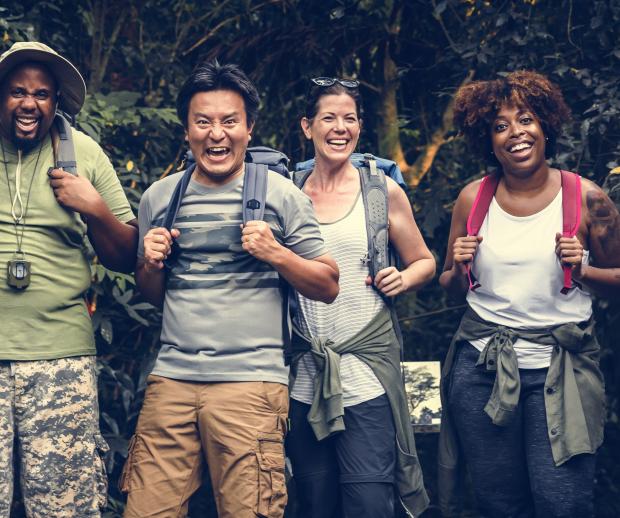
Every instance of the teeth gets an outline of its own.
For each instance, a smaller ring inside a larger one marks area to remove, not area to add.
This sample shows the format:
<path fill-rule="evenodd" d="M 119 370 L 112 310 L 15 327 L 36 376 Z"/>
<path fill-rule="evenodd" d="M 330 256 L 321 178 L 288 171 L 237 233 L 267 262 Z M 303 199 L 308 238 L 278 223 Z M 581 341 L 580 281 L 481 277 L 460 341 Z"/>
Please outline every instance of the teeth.
<path fill-rule="evenodd" d="M 509 150 L 511 153 L 517 151 L 531 147 L 531 144 L 525 143 L 520 143 L 516 145 L 511 147 Z"/>
<path fill-rule="evenodd" d="M 334 139 L 328 141 L 329 144 L 338 145 L 345 145 L 347 144 L 347 140 L 341 139 L 343 140 L 338 140 Z"/>
<path fill-rule="evenodd" d="M 225 147 L 212 147 L 207 149 L 208 153 L 218 154 L 222 154 L 227 152 L 229 148 Z"/>
<path fill-rule="evenodd" d="M 17 121 L 22 124 L 32 124 L 37 122 L 37 120 L 36 118 L 18 117 L 17 116 Z"/>

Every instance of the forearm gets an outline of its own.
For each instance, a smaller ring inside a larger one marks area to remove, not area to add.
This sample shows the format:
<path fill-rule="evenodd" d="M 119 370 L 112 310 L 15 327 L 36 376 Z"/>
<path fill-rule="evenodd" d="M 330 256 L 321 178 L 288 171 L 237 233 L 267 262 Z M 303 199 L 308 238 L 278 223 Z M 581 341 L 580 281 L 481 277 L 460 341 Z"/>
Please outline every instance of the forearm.
<path fill-rule="evenodd" d="M 304 259 L 288 249 L 282 247 L 280 251 L 276 254 L 270 263 L 292 286 L 296 290 L 305 297 L 314 300 L 318 300 L 325 303 L 331 303 L 337 297 L 339 290 L 339 272 L 336 264 L 331 258 L 324 261 Z"/>
<path fill-rule="evenodd" d="M 87 219 L 88 236 L 100 261 L 105 267 L 115 271 L 129 273 L 134 270 L 136 258 L 138 239 L 138 230 L 135 222 L 123 223 L 114 216 L 102 199 L 98 207 L 93 207 L 93 211 L 85 215 Z"/>
<path fill-rule="evenodd" d="M 446 270 L 440 275 L 439 280 L 440 285 L 446 290 L 450 298 L 458 301 L 462 301 L 464 300 L 469 288 L 469 282 L 466 274 L 461 273 L 459 269 L 453 267 L 452 269 Z"/>
<path fill-rule="evenodd" d="M 405 291 L 409 291 L 418 290 L 432 280 L 436 270 L 436 263 L 433 257 L 429 258 L 425 258 L 412 262 L 407 268 L 401 272 L 405 287 Z"/>
<path fill-rule="evenodd" d="M 618 297 L 620 293 L 620 268 L 600 268 L 588 265 L 582 267 L 582 273 L 580 277 L 573 280 L 585 286 L 591 292 L 598 296 L 606 298 Z"/>
<path fill-rule="evenodd" d="M 165 296 L 165 269 L 158 270 L 152 269 L 139 259 L 135 275 L 136 283 L 139 290 L 145 300 L 158 308 L 162 308 Z"/>

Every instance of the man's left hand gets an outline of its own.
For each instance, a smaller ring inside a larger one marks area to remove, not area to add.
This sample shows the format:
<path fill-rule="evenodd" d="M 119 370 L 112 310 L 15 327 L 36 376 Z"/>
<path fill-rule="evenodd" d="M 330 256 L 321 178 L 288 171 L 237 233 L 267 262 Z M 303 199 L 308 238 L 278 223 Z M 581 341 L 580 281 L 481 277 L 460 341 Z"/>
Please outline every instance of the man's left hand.
<path fill-rule="evenodd" d="M 85 216 L 92 214 L 103 200 L 89 180 L 84 177 L 76 176 L 61 169 L 54 169 L 49 173 L 50 183 L 58 203 L 64 207 L 75 211 Z"/>
<path fill-rule="evenodd" d="M 245 251 L 260 260 L 270 263 L 274 260 L 276 255 L 281 251 L 282 247 L 275 239 L 269 225 L 263 221 L 258 221 L 254 220 L 247 223 L 242 229 L 242 246 Z"/>

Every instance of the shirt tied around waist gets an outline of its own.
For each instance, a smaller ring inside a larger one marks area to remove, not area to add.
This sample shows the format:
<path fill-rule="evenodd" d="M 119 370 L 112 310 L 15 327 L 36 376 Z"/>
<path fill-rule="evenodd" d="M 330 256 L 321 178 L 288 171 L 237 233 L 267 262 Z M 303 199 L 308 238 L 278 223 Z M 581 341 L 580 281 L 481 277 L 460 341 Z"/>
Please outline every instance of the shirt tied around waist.
<path fill-rule="evenodd" d="M 468 341 L 491 336 L 490 340 L 479 356 L 476 367 L 495 372 L 495 380 L 491 395 L 484 409 L 495 425 L 506 426 L 514 417 L 520 398 L 520 378 L 516 354 L 512 345 L 518 338 L 553 346 L 553 350 L 545 384 L 545 408 L 550 442 L 554 461 L 557 467 L 577 454 L 595 452 L 602 442 L 605 416 L 603 377 L 598 365 L 600 347 L 595 337 L 593 319 L 578 323 L 568 323 L 542 329 L 515 329 L 481 319 L 469 306 L 453 339 L 442 370 L 441 391 L 443 413 L 439 447 L 439 474 L 440 504 L 445 515 L 455 514 L 456 504 L 454 500 L 459 476 L 460 454 L 455 430 L 450 415 L 447 394 L 449 380 L 457 349 L 462 341 Z"/>
<path fill-rule="evenodd" d="M 340 355 L 347 353 L 354 354 L 370 367 L 385 389 L 391 408 L 396 431 L 397 463 L 395 477 L 401 502 L 408 512 L 418 516 L 428 507 L 429 499 L 425 490 L 406 399 L 403 380 L 400 371 L 400 342 L 395 330 L 396 322 L 395 313 L 385 306 L 368 324 L 354 336 L 339 343 L 329 340 L 309 339 L 297 328 L 293 328 L 292 352 L 291 385 L 293 385 L 297 363 L 306 352 L 311 351 L 317 367 L 317 373 L 314 383 L 314 392 L 313 401 L 308 416 L 308 420 L 318 440 L 324 439 L 336 433 L 344 431 L 344 407 L 342 403 L 342 387 L 340 381 L 339 365 Z"/>

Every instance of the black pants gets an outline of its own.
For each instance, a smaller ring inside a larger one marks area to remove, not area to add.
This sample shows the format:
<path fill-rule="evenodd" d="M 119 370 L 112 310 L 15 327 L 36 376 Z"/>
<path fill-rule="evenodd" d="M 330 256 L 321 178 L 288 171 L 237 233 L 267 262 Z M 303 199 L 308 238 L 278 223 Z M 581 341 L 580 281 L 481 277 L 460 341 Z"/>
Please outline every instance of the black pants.
<path fill-rule="evenodd" d="M 538 517 L 542 518 L 567 517 L 587 518 L 592 516 L 592 499 L 595 463 L 595 456 L 588 454 L 577 455 L 560 466 L 555 467 L 548 435 L 544 398 L 544 387 L 547 369 L 520 369 L 521 390 L 517 416 L 510 425 L 502 427 L 494 425 L 483 409 L 492 391 L 495 374 L 475 365 L 480 352 L 468 343 L 461 345 L 453 368 L 449 390 L 449 404 L 455 423 L 460 443 L 470 475 L 481 516 L 503 518 L 515 517 L 524 518 Z"/>
<path fill-rule="evenodd" d="M 291 459 L 298 503 L 298 518 L 394 518 L 394 506 L 395 432 L 392 415 L 387 396 L 383 395 L 371 400 L 345 409 L 344 419 L 346 431 L 318 442 L 306 419 L 310 406 L 291 399 L 290 411 L 291 429 L 286 440 L 287 455 Z"/>

